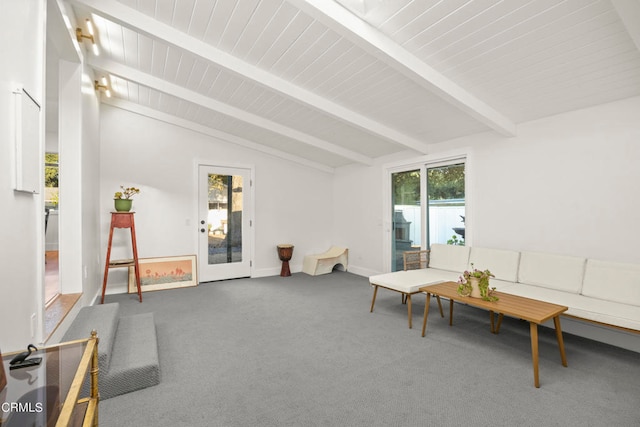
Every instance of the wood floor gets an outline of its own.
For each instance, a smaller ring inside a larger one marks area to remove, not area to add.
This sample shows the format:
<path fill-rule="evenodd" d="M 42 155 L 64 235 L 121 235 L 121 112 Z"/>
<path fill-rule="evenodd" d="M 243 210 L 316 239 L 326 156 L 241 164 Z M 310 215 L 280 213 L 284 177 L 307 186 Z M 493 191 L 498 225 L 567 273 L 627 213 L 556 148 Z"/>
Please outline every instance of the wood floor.
<path fill-rule="evenodd" d="M 71 310 L 82 294 L 80 292 L 75 294 L 58 294 L 52 302 L 45 308 L 45 342 L 46 342 L 62 321 Z"/>
<path fill-rule="evenodd" d="M 45 254 L 45 305 L 50 304 L 59 292 L 59 251 L 46 251 Z"/>
<path fill-rule="evenodd" d="M 45 299 L 46 303 L 45 308 L 45 330 L 44 334 L 46 342 L 62 321 L 71 310 L 82 294 L 81 293 L 69 294 L 59 294 L 59 274 L 58 251 L 46 251 L 45 278 Z"/>

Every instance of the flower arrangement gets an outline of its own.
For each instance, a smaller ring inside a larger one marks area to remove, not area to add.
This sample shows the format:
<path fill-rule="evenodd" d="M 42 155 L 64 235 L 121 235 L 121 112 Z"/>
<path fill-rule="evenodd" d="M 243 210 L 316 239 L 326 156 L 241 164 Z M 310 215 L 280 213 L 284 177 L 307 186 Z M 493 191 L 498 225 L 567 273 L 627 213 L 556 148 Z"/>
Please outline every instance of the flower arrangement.
<path fill-rule="evenodd" d="M 488 301 L 497 301 L 499 298 L 493 294 L 496 288 L 489 288 L 489 277 L 496 277 L 488 269 L 484 270 L 479 270 L 475 268 L 473 263 L 471 263 L 471 271 L 465 270 L 460 278 L 459 277 L 457 291 L 459 295 L 466 296 L 470 295 L 472 293 L 473 289 L 471 282 L 476 280 L 478 283 L 478 287 L 481 299 Z"/>
<path fill-rule="evenodd" d="M 124 186 L 120 186 L 121 190 L 114 193 L 114 199 L 118 200 L 119 199 L 132 199 L 132 197 L 136 194 L 140 193 L 140 189 L 133 187 L 129 187 L 125 188 Z"/>

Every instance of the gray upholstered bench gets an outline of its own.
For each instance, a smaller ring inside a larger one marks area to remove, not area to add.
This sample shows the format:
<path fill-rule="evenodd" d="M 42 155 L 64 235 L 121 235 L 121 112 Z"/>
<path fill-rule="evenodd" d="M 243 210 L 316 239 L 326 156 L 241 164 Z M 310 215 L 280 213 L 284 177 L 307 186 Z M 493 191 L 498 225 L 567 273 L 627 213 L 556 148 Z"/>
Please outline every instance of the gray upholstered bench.
<path fill-rule="evenodd" d="M 94 329 L 98 332 L 99 385 L 100 397 L 104 400 L 112 397 L 158 384 L 160 380 L 160 372 L 156 332 L 153 314 L 149 313 L 120 317 L 118 303 L 82 307 L 80 311 L 63 337 L 62 341 L 69 341 L 84 338 Z"/>

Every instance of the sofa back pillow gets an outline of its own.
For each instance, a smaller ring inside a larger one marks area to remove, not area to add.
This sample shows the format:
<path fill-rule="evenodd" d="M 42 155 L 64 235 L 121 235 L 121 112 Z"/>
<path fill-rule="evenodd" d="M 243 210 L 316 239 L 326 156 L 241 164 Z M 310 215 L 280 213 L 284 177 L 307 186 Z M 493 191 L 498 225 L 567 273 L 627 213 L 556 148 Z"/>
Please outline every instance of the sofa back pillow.
<path fill-rule="evenodd" d="M 640 265 L 634 264 L 628 264 L 588 259 L 587 261 L 584 282 L 582 290 L 582 295 L 610 301 L 640 306 Z"/>
<path fill-rule="evenodd" d="M 538 286 L 557 290 L 579 294 L 582 288 L 586 258 L 534 252 L 522 252 L 521 254 L 518 277 L 520 283 Z"/>
<path fill-rule="evenodd" d="M 516 251 L 475 247 L 471 247 L 470 251 L 469 266 L 470 270 L 473 262 L 473 267 L 482 270 L 489 270 L 495 275 L 495 279 L 514 282 L 518 281 L 518 268 L 520 257 L 520 253 Z"/>
<path fill-rule="evenodd" d="M 470 247 L 465 246 L 438 244 L 432 244 L 430 249 L 429 264 L 429 268 L 433 268 L 463 273 L 468 267 Z"/>

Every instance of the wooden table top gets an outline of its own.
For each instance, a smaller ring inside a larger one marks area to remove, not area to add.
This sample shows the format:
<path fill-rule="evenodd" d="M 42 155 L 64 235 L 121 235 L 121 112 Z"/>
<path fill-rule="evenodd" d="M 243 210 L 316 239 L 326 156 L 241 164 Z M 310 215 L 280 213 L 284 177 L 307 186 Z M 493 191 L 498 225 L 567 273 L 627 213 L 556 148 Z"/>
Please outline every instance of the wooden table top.
<path fill-rule="evenodd" d="M 420 291 L 434 295 L 438 295 L 449 299 L 498 313 L 501 313 L 539 324 L 543 323 L 557 316 L 568 309 L 568 307 L 533 299 L 508 294 L 495 291 L 492 295 L 496 295 L 500 299 L 497 301 L 486 301 L 480 298 L 475 298 L 468 296 L 462 296 L 457 293 L 458 282 L 444 282 L 438 284 L 421 287 Z"/>

